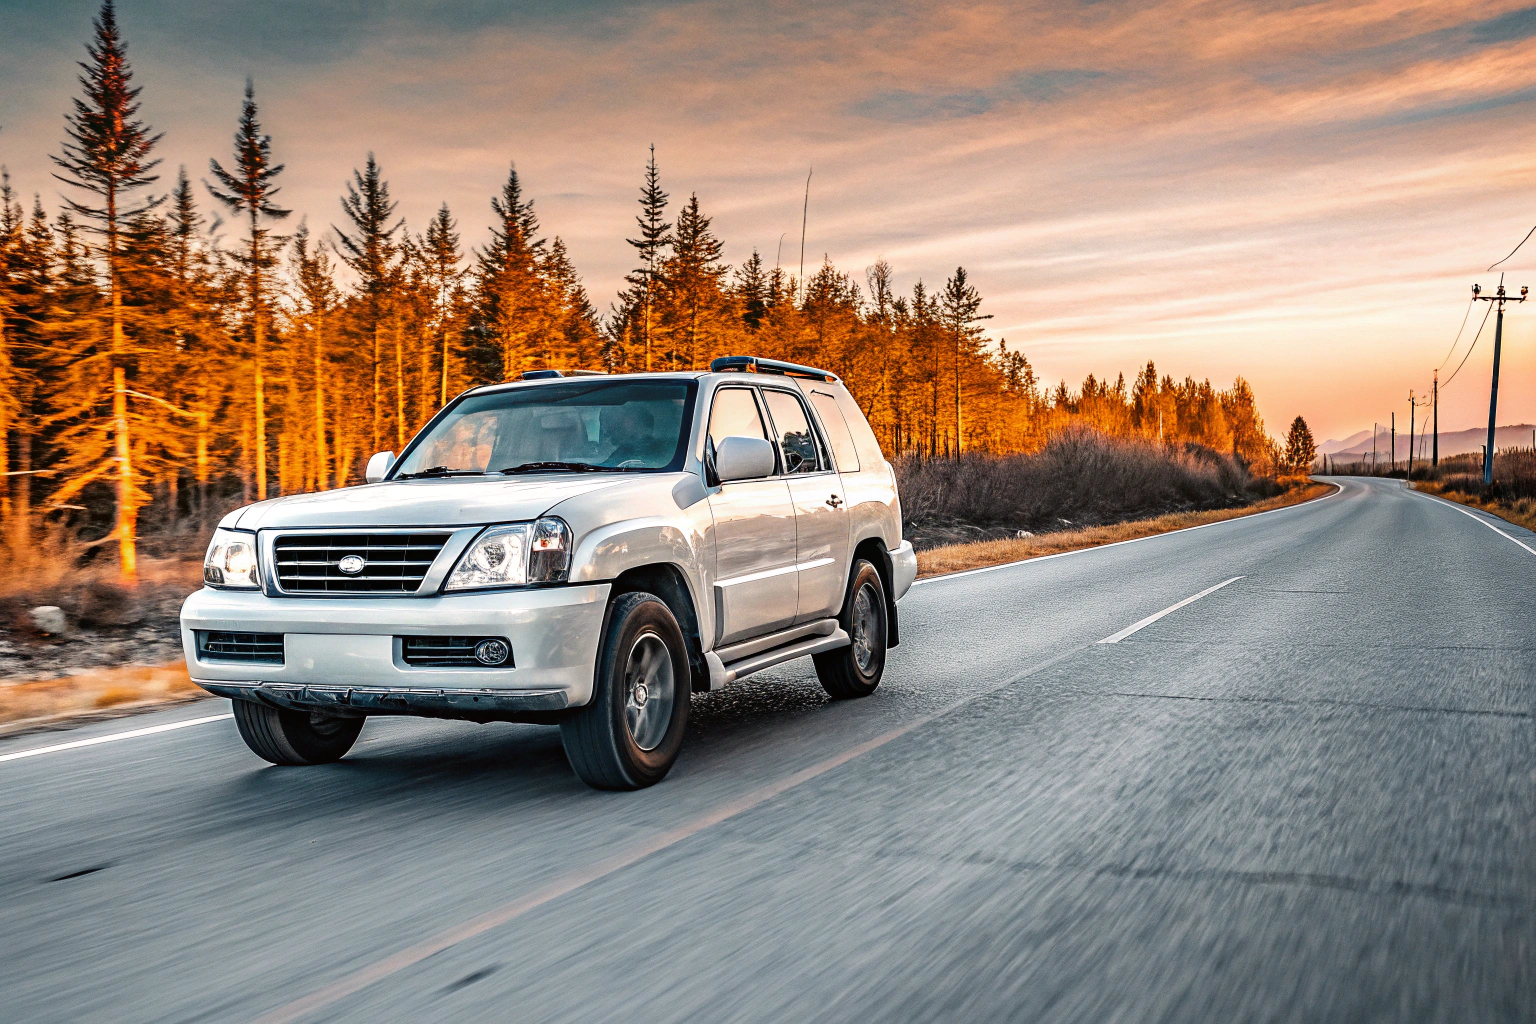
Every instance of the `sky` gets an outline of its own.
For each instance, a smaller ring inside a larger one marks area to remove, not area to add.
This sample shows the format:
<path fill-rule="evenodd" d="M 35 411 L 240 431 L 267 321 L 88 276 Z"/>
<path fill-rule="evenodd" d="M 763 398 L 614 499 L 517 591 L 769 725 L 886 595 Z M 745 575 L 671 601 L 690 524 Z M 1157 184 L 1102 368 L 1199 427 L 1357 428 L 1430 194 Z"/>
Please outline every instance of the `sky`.
<path fill-rule="evenodd" d="M 892 262 L 902 291 L 921 279 L 932 288 L 963 264 L 984 296 L 989 335 L 1025 352 L 1045 381 L 1133 373 L 1150 358 L 1162 373 L 1252 382 L 1272 434 L 1303 414 L 1320 440 L 1407 416 L 1409 389 L 1425 396 L 1437 366 L 1445 380 L 1462 360 L 1482 313 L 1481 303 L 1447 363 L 1474 284 L 1497 285 L 1496 262 L 1536 225 L 1536 8 L 1497 2 L 1257 3 L 1185 0 L 1012 3 L 876 2 L 616 2 L 120 0 L 119 14 L 148 122 L 161 131 L 166 189 L 180 166 L 205 179 L 210 156 L 227 161 L 244 82 L 250 76 L 283 173 L 281 198 L 318 231 L 337 222 L 346 179 L 373 151 L 414 231 L 447 201 L 468 245 L 488 237 L 491 197 L 515 164 L 547 235 L 564 238 L 598 308 L 606 311 L 633 259 L 635 201 L 650 144 L 675 202 L 695 192 L 736 264 L 753 251 L 798 271 L 803 188 L 811 171 L 806 266 L 827 258 L 857 279 L 879 257 Z M 96 3 L 91 0 L 0 0 L 0 158 L 21 193 L 59 204 L 47 157 L 57 150 Z M 1536 421 L 1536 305 L 1510 308 L 1504 336 L 1499 422 Z M 1440 400 L 1442 429 L 1486 425 L 1493 320 Z M 1500 268 L 1509 285 L 1536 284 L 1536 239 Z"/>

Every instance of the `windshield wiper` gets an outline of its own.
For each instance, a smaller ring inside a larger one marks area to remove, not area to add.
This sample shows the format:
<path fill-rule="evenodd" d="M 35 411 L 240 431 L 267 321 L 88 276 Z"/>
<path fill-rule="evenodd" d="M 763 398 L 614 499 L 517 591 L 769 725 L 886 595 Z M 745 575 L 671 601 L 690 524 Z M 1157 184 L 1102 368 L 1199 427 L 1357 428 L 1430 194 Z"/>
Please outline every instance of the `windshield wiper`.
<path fill-rule="evenodd" d="M 478 475 L 485 475 L 479 471 L 463 469 L 455 469 L 445 466 L 437 466 L 414 472 L 399 474 L 393 479 L 397 480 L 419 478 Z"/>
<path fill-rule="evenodd" d="M 618 470 L 611 467 L 605 467 L 583 462 L 544 461 L 526 463 L 502 469 L 496 472 L 507 475 L 533 472 L 556 471 L 585 472 L 613 472 Z"/>

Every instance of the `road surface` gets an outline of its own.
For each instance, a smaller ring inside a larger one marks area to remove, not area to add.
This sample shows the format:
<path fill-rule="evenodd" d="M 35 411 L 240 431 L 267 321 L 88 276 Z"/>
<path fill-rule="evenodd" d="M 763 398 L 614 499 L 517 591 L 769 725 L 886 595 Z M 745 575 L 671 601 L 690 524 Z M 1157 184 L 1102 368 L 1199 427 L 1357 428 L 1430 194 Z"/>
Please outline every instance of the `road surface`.
<path fill-rule="evenodd" d="M 1136 542 L 922 583 L 902 602 L 903 640 L 875 697 L 836 705 L 824 699 L 806 660 L 696 699 L 693 734 L 675 771 L 660 787 L 631 795 L 589 792 L 567 770 L 554 728 L 374 719 L 344 763 L 302 770 L 267 767 L 243 747 L 229 719 L 14 759 L 13 753 L 218 715 L 221 702 L 0 743 L 0 1017 L 7 1021 L 984 1021 L 1524 1021 L 1536 1005 L 1536 637 L 1536 535 L 1382 481 L 1343 479 L 1338 494 L 1303 506 Z M 1131 632 L 1127 629 L 1207 589 L 1211 592 Z"/>

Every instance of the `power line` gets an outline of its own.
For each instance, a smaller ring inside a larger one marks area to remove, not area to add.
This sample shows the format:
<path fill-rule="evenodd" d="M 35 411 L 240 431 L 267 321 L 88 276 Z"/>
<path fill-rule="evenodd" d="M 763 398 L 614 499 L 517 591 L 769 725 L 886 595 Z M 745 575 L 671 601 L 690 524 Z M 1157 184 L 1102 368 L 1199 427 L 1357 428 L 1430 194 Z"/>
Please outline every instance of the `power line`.
<path fill-rule="evenodd" d="M 1505 257 L 1488 268 L 1489 273 L 1500 264 L 1506 261 L 1515 255 L 1519 250 L 1536 232 L 1536 225 L 1531 230 L 1514 249 Z"/>
<path fill-rule="evenodd" d="M 1475 349 L 1475 347 L 1488 318 L 1494 308 L 1490 305 L 1480 326 L 1477 333 L 1474 337 L 1472 344 L 1463 358 L 1463 359 L 1449 379 L 1440 386 L 1442 387 L 1448 386 L 1455 377 Z"/>
<path fill-rule="evenodd" d="M 1450 350 L 1442 362 L 1436 369 L 1442 368 L 1448 362 L 1456 347 L 1467 323 L 1473 306 L 1475 305 L 1476 299 L 1474 298 L 1470 300 L 1461 325 L 1458 330 Z"/>

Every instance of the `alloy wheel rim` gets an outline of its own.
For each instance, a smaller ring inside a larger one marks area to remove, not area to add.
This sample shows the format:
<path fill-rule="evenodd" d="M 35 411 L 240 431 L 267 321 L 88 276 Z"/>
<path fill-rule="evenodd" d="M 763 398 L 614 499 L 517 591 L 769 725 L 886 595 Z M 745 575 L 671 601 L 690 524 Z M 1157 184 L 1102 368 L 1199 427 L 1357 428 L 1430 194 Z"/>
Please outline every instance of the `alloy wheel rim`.
<path fill-rule="evenodd" d="M 855 598 L 852 620 L 853 631 L 852 644 L 855 660 L 861 673 L 868 675 L 875 659 L 875 641 L 877 632 L 881 627 L 878 598 L 871 583 L 866 582 L 859 589 Z"/>
<path fill-rule="evenodd" d="M 653 632 L 641 633 L 632 646 L 626 664 L 624 682 L 626 727 L 631 738 L 642 751 L 651 751 L 661 744 L 669 728 L 675 699 L 675 678 L 671 655 L 662 639 Z"/>

